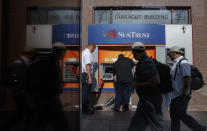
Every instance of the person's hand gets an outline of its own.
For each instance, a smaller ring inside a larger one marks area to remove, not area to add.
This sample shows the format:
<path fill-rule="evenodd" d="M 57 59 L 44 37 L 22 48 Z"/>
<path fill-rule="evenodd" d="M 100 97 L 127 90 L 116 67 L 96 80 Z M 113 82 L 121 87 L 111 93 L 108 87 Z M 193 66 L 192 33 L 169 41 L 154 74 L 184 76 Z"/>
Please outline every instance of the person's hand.
<path fill-rule="evenodd" d="M 89 77 L 88 82 L 89 86 L 90 85 L 92 84 L 92 79 L 93 78 Z"/>
<path fill-rule="evenodd" d="M 184 100 L 187 98 L 188 94 L 187 92 L 189 91 L 184 89 L 183 94 L 184 95 L 182 95 Z"/>

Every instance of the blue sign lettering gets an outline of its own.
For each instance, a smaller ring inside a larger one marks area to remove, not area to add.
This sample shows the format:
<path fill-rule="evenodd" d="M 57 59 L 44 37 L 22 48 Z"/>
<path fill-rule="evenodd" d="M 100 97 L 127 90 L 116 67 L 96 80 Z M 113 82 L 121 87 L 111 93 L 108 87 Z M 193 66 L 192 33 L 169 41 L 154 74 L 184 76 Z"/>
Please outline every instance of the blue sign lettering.
<path fill-rule="evenodd" d="M 164 25 L 150 24 L 101 24 L 97 25 L 89 25 L 88 30 L 88 41 L 89 43 L 102 44 L 116 44 L 133 43 L 138 41 L 142 42 L 146 44 L 159 45 L 164 45 L 166 44 L 165 39 L 165 27 Z"/>
<path fill-rule="evenodd" d="M 63 24 L 59 25 L 53 25 L 52 30 L 52 43 L 58 42 L 62 42 L 66 44 L 79 45 L 80 43 L 80 37 L 79 28 L 79 24 Z"/>

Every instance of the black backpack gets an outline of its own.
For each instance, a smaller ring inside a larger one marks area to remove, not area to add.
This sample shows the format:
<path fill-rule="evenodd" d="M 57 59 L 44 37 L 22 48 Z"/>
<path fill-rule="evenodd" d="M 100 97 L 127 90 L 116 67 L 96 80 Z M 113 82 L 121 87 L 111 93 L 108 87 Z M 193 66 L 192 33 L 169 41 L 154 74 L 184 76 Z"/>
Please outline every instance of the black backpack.
<path fill-rule="evenodd" d="M 198 90 L 204 86 L 205 85 L 201 72 L 197 69 L 199 68 L 194 67 L 196 66 L 191 65 L 191 90 Z M 181 63 L 183 60 L 188 60 L 184 58 L 182 59 L 181 59 L 177 65 L 175 73 L 174 78 L 175 79 L 178 66 L 180 67 Z"/>
<path fill-rule="evenodd" d="M 163 94 L 173 91 L 172 85 L 170 72 L 171 68 L 166 64 L 164 64 L 160 62 L 156 61 L 158 60 L 153 59 L 154 63 L 155 64 L 160 77 L 160 84 L 158 85 L 160 89 L 162 94 Z"/>

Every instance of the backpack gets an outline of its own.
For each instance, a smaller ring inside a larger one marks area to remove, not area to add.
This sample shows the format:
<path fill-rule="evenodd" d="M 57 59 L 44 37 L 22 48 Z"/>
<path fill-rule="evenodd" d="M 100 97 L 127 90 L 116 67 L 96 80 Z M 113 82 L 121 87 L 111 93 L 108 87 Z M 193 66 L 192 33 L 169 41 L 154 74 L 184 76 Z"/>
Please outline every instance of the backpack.
<path fill-rule="evenodd" d="M 198 68 L 194 67 L 196 66 L 191 65 L 191 90 L 198 90 L 204 86 L 205 84 L 201 73 Z M 174 79 L 175 79 L 178 66 L 180 67 L 181 63 L 183 60 L 188 60 L 184 58 L 180 60 L 176 68 L 175 75 L 174 74 Z"/>
<path fill-rule="evenodd" d="M 18 58 L 20 59 L 16 60 L 21 62 L 16 62 L 16 61 L 13 63 L 12 64 L 9 68 L 8 77 L 8 85 L 15 88 L 16 89 L 26 90 L 27 86 L 26 87 L 27 80 L 26 82 L 27 76 L 27 70 L 29 65 L 27 65 L 25 61 L 21 58 Z"/>
<path fill-rule="evenodd" d="M 159 74 L 160 80 L 160 84 L 158 85 L 162 94 L 168 93 L 172 91 L 173 91 L 171 79 L 171 75 L 170 72 L 171 68 L 166 64 L 164 64 L 160 62 L 156 61 L 158 60 L 153 59 L 155 65 Z"/>

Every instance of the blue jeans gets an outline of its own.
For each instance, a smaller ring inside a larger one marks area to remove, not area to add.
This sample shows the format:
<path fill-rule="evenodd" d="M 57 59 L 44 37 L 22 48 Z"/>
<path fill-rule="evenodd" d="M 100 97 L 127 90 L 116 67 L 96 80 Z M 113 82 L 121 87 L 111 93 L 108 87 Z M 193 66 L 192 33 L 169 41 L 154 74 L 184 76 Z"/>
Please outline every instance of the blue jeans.
<path fill-rule="evenodd" d="M 127 84 L 129 83 L 122 84 L 120 83 L 116 83 L 115 86 L 115 103 L 114 108 L 115 110 L 119 110 L 120 106 L 123 105 L 123 109 L 128 109 L 130 98 L 132 90 L 132 88 L 131 83 Z"/>
<path fill-rule="evenodd" d="M 170 109 L 171 125 L 171 131 L 180 131 L 180 120 L 184 121 L 182 122 L 184 123 L 190 128 L 194 131 L 200 131 L 201 125 L 199 125 L 199 123 L 191 116 L 187 114 L 187 109 L 189 102 L 191 98 L 190 96 L 186 97 L 185 99 L 181 96 L 176 98 L 171 101 Z"/>
<path fill-rule="evenodd" d="M 89 99 L 91 90 L 91 86 L 92 85 L 88 84 L 88 77 L 87 73 L 82 73 L 81 82 L 82 80 L 82 107 L 83 113 L 85 111 L 86 112 L 88 110 L 89 106 Z"/>
<path fill-rule="evenodd" d="M 166 131 L 166 127 L 165 129 L 164 124 L 163 115 L 161 114 L 156 112 L 155 108 L 152 103 L 151 103 L 148 101 L 142 101 L 140 100 L 138 104 L 137 109 L 130 123 L 130 125 L 128 129 L 128 131 L 145 131 L 145 130 L 147 127 L 149 125 L 152 131 Z"/>

